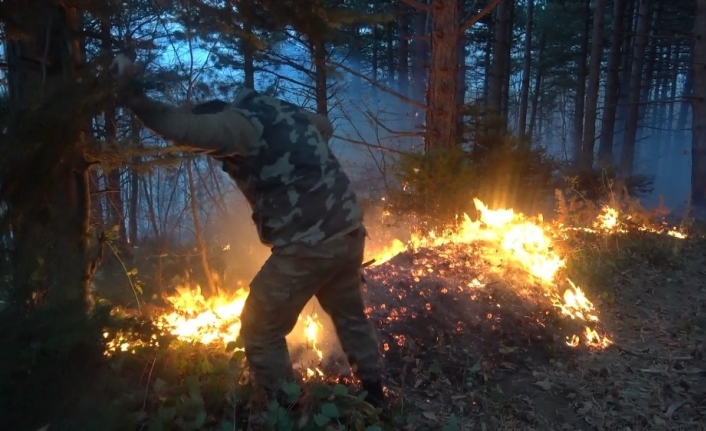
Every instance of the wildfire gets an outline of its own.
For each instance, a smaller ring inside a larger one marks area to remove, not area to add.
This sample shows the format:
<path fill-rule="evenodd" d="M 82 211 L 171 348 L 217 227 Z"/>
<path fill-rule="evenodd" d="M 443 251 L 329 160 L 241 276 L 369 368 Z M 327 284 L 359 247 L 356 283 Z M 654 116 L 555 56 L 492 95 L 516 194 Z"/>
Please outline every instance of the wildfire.
<path fill-rule="evenodd" d="M 379 265 L 406 249 L 417 249 L 421 247 L 434 247 L 450 244 L 461 244 L 482 243 L 486 244 L 485 250 L 504 261 L 522 269 L 533 279 L 541 284 L 552 303 L 565 317 L 586 322 L 583 334 L 570 336 L 566 343 L 573 347 L 583 344 L 596 348 L 605 348 L 613 342 L 604 335 L 600 335 L 592 326 L 599 321 L 594 305 L 588 298 L 582 289 L 569 278 L 560 276 L 566 262 L 558 253 L 553 238 L 560 237 L 563 230 L 578 229 L 595 233 L 623 233 L 628 231 L 628 226 L 621 221 L 619 212 L 614 208 L 605 206 L 591 227 L 570 228 L 557 224 L 545 224 L 541 216 L 533 220 L 510 209 L 491 210 L 480 200 L 474 197 L 474 204 L 479 213 L 478 219 L 474 221 L 465 213 L 461 227 L 438 234 L 434 232 L 425 237 L 413 236 L 407 245 L 398 240 L 373 257 L 375 265 Z M 638 226 L 638 230 L 665 234 L 678 238 L 686 238 L 685 234 L 675 229 Z M 569 286 L 561 293 L 560 286 L 565 282 Z"/>
<path fill-rule="evenodd" d="M 407 244 L 395 238 L 388 246 L 374 252 L 369 257 L 374 259 L 373 265 L 380 265 L 406 250 L 455 244 L 482 244 L 489 258 L 498 259 L 503 265 L 521 269 L 527 276 L 529 281 L 541 286 L 545 295 L 560 314 L 571 319 L 583 322 L 583 333 L 570 336 L 566 342 L 569 346 L 585 345 L 595 348 L 605 348 L 612 342 L 593 327 L 599 322 L 597 311 L 582 289 L 561 273 L 567 263 L 560 254 L 554 240 L 569 230 L 581 230 L 597 233 L 617 233 L 627 231 L 628 227 L 621 219 L 619 211 L 606 206 L 590 227 L 570 227 L 544 222 L 542 217 L 529 218 L 510 209 L 490 210 L 480 199 L 473 199 L 479 215 L 475 221 L 465 213 L 458 228 L 441 232 L 431 232 L 423 237 L 413 235 Z M 157 326 L 164 332 L 190 342 L 227 345 L 238 337 L 241 326 L 240 316 L 248 293 L 246 287 L 240 287 L 234 293 L 204 298 L 199 287 L 181 286 L 174 295 L 167 298 L 172 310 L 157 317 Z M 302 365 L 305 375 L 310 378 L 324 375 L 318 367 L 324 356 L 320 348 L 322 325 L 317 314 L 313 313 L 300 315 L 295 332 L 299 342 L 315 355 L 319 363 L 310 366 Z M 137 343 L 117 336 L 111 339 L 108 351 L 133 351 Z M 679 238 L 685 238 L 684 234 L 674 229 L 641 226 L 639 230 L 663 233 Z M 453 287 L 470 294 L 483 284 L 477 279 L 467 285 Z M 425 271 L 413 274 L 417 282 Z M 154 336 L 150 343 L 157 343 Z M 452 260 L 453 255 L 443 257 Z M 434 271 L 428 266 L 428 272 Z"/>

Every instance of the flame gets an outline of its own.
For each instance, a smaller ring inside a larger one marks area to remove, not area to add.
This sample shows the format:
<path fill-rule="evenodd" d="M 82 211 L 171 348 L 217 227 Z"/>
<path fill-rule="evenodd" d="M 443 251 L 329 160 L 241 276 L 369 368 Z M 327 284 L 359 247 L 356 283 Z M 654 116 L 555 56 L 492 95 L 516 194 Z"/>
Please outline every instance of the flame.
<path fill-rule="evenodd" d="M 486 252 L 492 253 L 504 263 L 525 271 L 530 280 L 542 287 L 553 305 L 564 317 L 581 322 L 584 326 L 583 333 L 570 336 L 565 343 L 570 346 L 586 345 L 593 348 L 605 348 L 613 342 L 594 328 L 599 322 L 597 310 L 581 288 L 561 273 L 567 263 L 559 253 L 554 240 L 570 230 L 579 230 L 596 233 L 626 233 L 630 227 L 622 219 L 630 220 L 630 216 L 624 217 L 613 207 L 605 206 L 590 227 L 568 227 L 557 223 L 545 224 L 541 215 L 532 219 L 511 209 L 491 209 L 475 197 L 474 204 L 480 216 L 474 221 L 465 213 L 458 227 L 440 232 L 430 232 L 425 236 L 413 235 L 407 244 L 397 238 L 381 250 L 367 250 L 374 260 L 373 265 L 380 265 L 406 250 L 454 244 L 484 243 Z M 167 297 L 171 310 L 157 317 L 156 324 L 160 330 L 188 342 L 226 345 L 238 337 L 241 327 L 240 318 L 249 290 L 241 286 L 234 293 L 205 298 L 199 286 L 179 286 L 174 295 Z M 323 357 L 320 346 L 322 325 L 316 313 L 299 315 L 297 337 L 301 339 L 308 350 L 313 351 L 319 363 L 304 367 L 303 375 L 308 378 L 322 377 L 323 373 L 319 367 Z M 149 340 L 135 341 L 123 334 L 109 334 L 103 334 L 108 342 L 107 355 L 116 352 L 134 352 L 141 345 L 158 344 L 156 335 Z M 686 238 L 685 234 L 676 229 L 665 227 L 636 226 L 638 230 L 661 233 L 677 238 Z M 483 287 L 484 283 L 476 278 L 466 286 L 456 286 L 461 291 L 466 291 L 474 295 L 473 291 Z M 433 272 L 433 268 L 428 264 L 424 269 L 415 270 L 413 275 L 417 281 L 427 273 Z M 393 314 L 407 312 L 404 307 L 398 310 L 391 310 Z M 223 250 L 228 250 L 231 245 L 226 245 Z M 403 337 L 396 341 L 404 343 Z"/>
<path fill-rule="evenodd" d="M 425 237 L 413 236 L 406 245 L 397 240 L 373 256 L 374 261 L 373 265 L 380 265 L 401 252 L 422 247 L 434 247 L 449 244 L 467 244 L 481 242 L 489 244 L 488 250 L 495 250 L 501 259 L 510 262 L 523 270 L 544 287 L 553 304 L 564 316 L 585 322 L 584 333 L 580 335 L 573 335 L 566 343 L 571 346 L 579 346 L 582 342 L 589 347 L 605 348 L 613 342 L 604 335 L 600 335 L 593 327 L 599 320 L 594 304 L 589 300 L 583 290 L 568 278 L 560 276 L 561 270 L 565 268 L 566 262 L 558 253 L 553 239 L 561 236 L 567 230 L 580 230 L 596 233 L 624 233 L 628 231 L 628 225 L 622 221 L 618 210 L 609 206 L 604 206 L 591 227 L 568 227 L 557 224 L 550 225 L 544 224 L 541 214 L 533 220 L 511 209 L 489 209 L 480 199 L 474 198 L 474 203 L 480 217 L 474 221 L 465 213 L 461 224 L 457 229 L 445 231 L 440 234 L 432 232 Z M 675 229 L 663 227 L 637 226 L 638 230 L 656 233 L 664 233 L 675 238 L 686 238 L 685 234 Z M 565 282 L 568 286 L 561 295 L 559 286 Z"/>

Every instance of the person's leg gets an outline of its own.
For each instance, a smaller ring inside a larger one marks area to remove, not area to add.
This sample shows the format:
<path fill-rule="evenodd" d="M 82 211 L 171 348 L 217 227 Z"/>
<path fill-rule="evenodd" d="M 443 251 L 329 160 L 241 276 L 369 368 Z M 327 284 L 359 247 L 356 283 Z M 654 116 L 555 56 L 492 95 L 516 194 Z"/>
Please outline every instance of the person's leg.
<path fill-rule="evenodd" d="M 273 253 L 260 270 L 251 283 L 250 292 L 244 306 L 241 316 L 242 327 L 240 332 L 244 345 L 246 358 L 257 383 L 264 388 L 270 397 L 277 395 L 283 382 L 293 380 L 294 375 L 285 337 L 292 331 L 303 308 L 317 290 L 330 276 L 333 271 L 332 262 L 323 259 L 301 258 L 296 256 Z"/>
<path fill-rule="evenodd" d="M 347 356 L 350 365 L 356 375 L 360 379 L 364 389 L 368 392 L 368 401 L 375 406 L 381 406 L 384 400 L 381 381 L 381 357 L 375 332 L 365 313 L 365 308 L 361 290 L 361 266 L 363 259 L 365 237 L 363 231 L 346 238 L 348 252 L 341 270 L 333 278 L 320 288 L 316 295 L 322 307 L 331 317 L 344 352 Z"/>

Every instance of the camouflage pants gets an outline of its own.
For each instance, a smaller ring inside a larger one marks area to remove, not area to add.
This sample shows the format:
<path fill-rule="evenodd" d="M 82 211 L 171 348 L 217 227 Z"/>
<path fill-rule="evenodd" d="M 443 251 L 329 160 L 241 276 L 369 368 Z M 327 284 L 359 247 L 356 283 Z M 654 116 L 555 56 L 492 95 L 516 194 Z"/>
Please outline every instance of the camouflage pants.
<path fill-rule="evenodd" d="M 365 240 L 365 231 L 362 227 L 354 232 L 312 247 L 299 245 L 273 249 L 272 254 L 252 281 L 250 291 L 241 316 L 242 323 L 241 334 L 250 368 L 254 373 L 256 382 L 272 393 L 277 392 L 283 382 L 293 378 L 292 366 L 285 338 L 292 331 L 303 308 L 312 297 L 316 296 L 323 309 L 331 318 L 342 347 L 356 376 L 364 381 L 380 380 L 380 355 L 374 331 L 365 314 L 361 288 L 361 269 Z"/>

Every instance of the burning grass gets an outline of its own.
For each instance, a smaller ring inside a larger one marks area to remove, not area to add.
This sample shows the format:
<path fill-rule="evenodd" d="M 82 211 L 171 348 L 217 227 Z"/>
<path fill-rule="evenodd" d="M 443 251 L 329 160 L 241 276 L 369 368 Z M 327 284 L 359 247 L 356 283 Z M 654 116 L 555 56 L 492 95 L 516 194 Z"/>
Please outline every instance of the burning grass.
<path fill-rule="evenodd" d="M 491 210 L 478 199 L 473 199 L 479 215 L 475 220 L 466 214 L 455 228 L 437 233 L 433 231 L 423 237 L 413 235 L 405 242 L 395 238 L 388 247 L 369 251 L 372 267 L 367 270 L 369 279 L 375 280 L 380 269 L 397 255 L 427 250 L 423 265 L 389 267 L 383 277 L 398 281 L 409 275 L 412 281 L 403 287 L 416 292 L 421 279 L 434 274 L 446 281 L 439 286 L 440 291 L 452 290 L 460 294 L 473 296 L 484 284 L 478 279 L 493 274 L 509 281 L 509 292 L 537 305 L 550 303 L 565 320 L 583 323 L 583 328 L 575 333 L 566 335 L 565 344 L 574 347 L 583 344 L 592 348 L 604 348 L 611 344 L 610 336 L 600 332 L 598 310 L 581 287 L 566 275 L 566 245 L 571 235 L 577 233 L 596 235 L 623 234 L 633 230 L 667 235 L 678 239 L 686 237 L 684 233 L 675 229 L 645 225 L 630 226 L 631 215 L 622 216 L 615 208 L 604 206 L 590 226 L 568 226 L 558 223 L 544 223 L 542 217 L 529 218 L 510 209 Z M 247 293 L 246 287 L 238 286 L 233 293 L 209 298 L 204 297 L 198 287 L 179 286 L 174 295 L 167 297 L 172 309 L 155 315 L 155 323 L 162 331 L 182 340 L 204 344 L 219 344 L 224 346 L 236 340 L 240 329 L 240 316 Z M 317 314 L 303 314 L 289 341 L 309 346 L 319 361 L 324 354 L 317 346 L 322 326 Z M 109 341 L 109 352 L 133 350 L 133 343 L 123 335 Z M 368 302 L 374 306 L 391 307 L 384 299 L 369 295 Z M 449 279 L 449 271 L 466 274 L 477 273 L 478 277 Z M 308 375 L 322 375 L 315 365 L 308 371 Z M 446 268 L 435 268 L 436 261 L 445 262 Z M 491 262 L 484 268 L 479 270 L 478 262 Z"/>
<path fill-rule="evenodd" d="M 704 254 L 683 232 L 640 221 L 614 208 L 601 208 L 583 225 L 545 221 L 504 210 L 491 210 L 476 200 L 477 217 L 463 216 L 456 229 L 392 240 L 388 247 L 370 248 L 368 259 L 376 260 L 364 269 L 367 313 L 376 326 L 385 358 L 387 391 L 394 403 L 391 417 L 382 422 L 352 396 L 355 382 L 335 342 L 327 317 L 315 307 L 307 306 L 288 341 L 306 381 L 305 388 L 290 388 L 293 398 L 304 398 L 305 412 L 299 419 L 312 429 L 325 430 L 324 423 L 400 430 L 531 429 L 680 429 L 674 424 L 698 423 L 705 399 L 699 361 L 703 361 L 703 292 L 694 287 L 694 275 L 702 271 Z M 234 341 L 240 329 L 239 315 L 248 289 L 238 284 L 231 294 L 205 298 L 197 287 L 184 285 L 167 298 L 168 307 L 143 306 L 151 321 L 134 320 L 137 325 L 105 331 L 106 360 L 115 379 L 90 381 L 91 402 L 107 414 L 105 422 L 124 430 L 147 426 L 154 429 L 255 429 L 253 421 L 276 423 L 275 429 L 297 429 L 285 407 L 263 405 L 249 383 L 242 351 Z M 113 319 L 136 313 L 113 308 Z M 702 256 L 691 265 L 682 255 Z"/>

